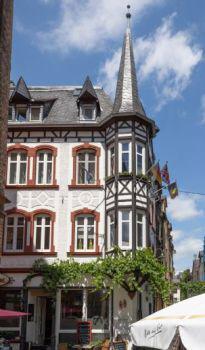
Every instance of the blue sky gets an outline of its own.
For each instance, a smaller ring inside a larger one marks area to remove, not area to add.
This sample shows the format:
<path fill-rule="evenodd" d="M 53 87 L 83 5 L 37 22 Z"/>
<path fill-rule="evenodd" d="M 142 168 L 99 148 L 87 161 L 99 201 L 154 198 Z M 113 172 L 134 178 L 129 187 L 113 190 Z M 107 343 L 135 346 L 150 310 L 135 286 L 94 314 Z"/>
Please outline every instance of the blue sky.
<path fill-rule="evenodd" d="M 205 7 L 205 0 L 155 0 L 130 0 L 132 16 L 132 31 L 140 94 L 143 104 L 148 115 L 155 120 L 161 130 L 155 140 L 155 149 L 157 157 L 162 165 L 168 161 L 171 176 L 173 180 L 177 179 L 179 189 L 189 191 L 205 193 L 204 179 L 205 169 L 205 136 L 205 87 L 204 80 L 205 64 L 204 57 L 205 35 L 205 23 L 204 19 Z M 126 10 L 127 1 L 123 0 L 19 0 L 15 0 L 14 22 L 13 51 L 11 79 L 16 82 L 21 74 L 29 85 L 81 85 L 88 73 L 95 84 L 100 85 L 113 96 L 115 86 L 123 35 L 126 24 L 124 15 Z M 175 260 L 175 267 L 177 271 L 191 266 L 193 257 L 203 245 L 203 238 L 205 234 L 205 196 L 181 194 L 178 198 L 169 202 L 168 214 L 173 226 L 173 233 L 176 251 Z"/>

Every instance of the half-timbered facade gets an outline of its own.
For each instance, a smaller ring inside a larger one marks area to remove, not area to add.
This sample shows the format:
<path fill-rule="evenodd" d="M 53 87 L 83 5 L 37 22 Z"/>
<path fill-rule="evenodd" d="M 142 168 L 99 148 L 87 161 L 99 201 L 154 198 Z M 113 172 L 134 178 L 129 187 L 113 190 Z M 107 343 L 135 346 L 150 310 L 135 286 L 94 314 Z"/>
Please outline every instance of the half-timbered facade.
<path fill-rule="evenodd" d="M 22 77 L 11 89 L 9 114 L 7 185 L 7 195 L 10 201 L 6 208 L 4 239 L 2 249 L 1 270 L 11 278 L 6 288 L 0 291 L 4 306 L 11 305 L 18 307 L 23 302 L 30 315 L 21 322 L 8 323 L 5 329 L 23 337 L 34 344 L 75 343 L 78 319 L 92 320 L 92 329 L 93 339 L 103 339 L 109 337 L 112 326 L 115 335 L 128 336 L 128 325 L 139 317 L 147 315 L 153 310 L 153 299 L 145 292 L 132 298 L 121 287 L 113 293 L 113 302 L 101 298 L 103 291 L 90 294 L 89 287 L 81 286 L 64 289 L 59 289 L 55 306 L 51 298 L 41 287 L 41 276 L 28 280 L 26 279 L 35 260 L 41 258 L 50 263 L 58 259 L 64 260 L 71 257 L 81 262 L 92 260 L 110 253 L 116 244 L 124 251 L 150 246 L 156 249 L 156 239 L 157 231 L 155 202 L 150 199 L 150 185 L 146 178 L 147 171 L 154 161 L 152 141 L 158 131 L 154 121 L 148 118 L 139 99 L 130 28 L 126 30 L 123 46 L 114 104 L 101 87 L 94 87 L 88 76 L 82 86 L 27 86 Z"/>

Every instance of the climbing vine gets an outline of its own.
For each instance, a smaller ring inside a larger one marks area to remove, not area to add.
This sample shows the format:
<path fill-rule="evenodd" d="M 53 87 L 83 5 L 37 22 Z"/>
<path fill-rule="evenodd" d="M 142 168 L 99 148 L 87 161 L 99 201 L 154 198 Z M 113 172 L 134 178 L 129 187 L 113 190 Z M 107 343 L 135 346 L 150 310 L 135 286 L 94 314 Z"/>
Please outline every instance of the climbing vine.
<path fill-rule="evenodd" d="M 133 293 L 137 291 L 141 291 L 145 282 L 148 282 L 151 291 L 160 295 L 165 302 L 169 299 L 170 287 L 165 277 L 166 269 L 155 257 L 151 249 L 145 248 L 147 249 L 138 250 L 134 253 L 130 252 L 123 253 L 117 246 L 113 251 L 113 253 L 108 255 L 104 258 L 100 258 L 96 261 L 81 263 L 78 262 L 73 259 L 62 261 L 57 260 L 52 264 L 48 264 L 42 260 L 38 260 L 34 263 L 33 270 L 30 276 L 31 279 L 34 274 L 41 274 L 43 278 L 42 287 L 54 294 L 59 287 L 68 287 L 74 285 L 81 284 L 86 282 L 93 286 L 95 290 L 100 290 L 105 288 L 108 296 L 115 287 L 119 286 L 123 287 L 128 293 Z"/>

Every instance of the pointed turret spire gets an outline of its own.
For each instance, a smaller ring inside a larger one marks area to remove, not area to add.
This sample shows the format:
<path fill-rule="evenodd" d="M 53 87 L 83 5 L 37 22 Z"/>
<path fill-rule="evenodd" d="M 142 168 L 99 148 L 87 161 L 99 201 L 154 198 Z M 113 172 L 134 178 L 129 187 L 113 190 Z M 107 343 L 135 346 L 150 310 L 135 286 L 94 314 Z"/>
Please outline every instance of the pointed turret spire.
<path fill-rule="evenodd" d="M 145 113 L 138 94 L 137 80 L 135 66 L 131 34 L 130 25 L 131 14 L 130 11 L 130 5 L 127 6 L 128 11 L 126 15 L 127 21 L 127 26 L 123 44 L 120 65 L 118 76 L 116 91 L 114 104 L 113 109 L 113 113 L 128 112 L 136 112 L 145 115 Z"/>

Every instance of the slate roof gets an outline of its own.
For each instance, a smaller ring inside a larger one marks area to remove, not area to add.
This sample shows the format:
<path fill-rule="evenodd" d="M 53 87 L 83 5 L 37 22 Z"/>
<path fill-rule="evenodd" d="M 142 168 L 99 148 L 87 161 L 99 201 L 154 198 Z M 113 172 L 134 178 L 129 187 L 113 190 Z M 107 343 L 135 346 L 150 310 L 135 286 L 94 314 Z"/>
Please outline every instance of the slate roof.
<path fill-rule="evenodd" d="M 82 86 L 28 86 L 28 88 L 31 98 L 32 103 L 44 102 L 44 108 L 43 119 L 42 123 L 49 124 L 76 124 L 79 120 L 77 101 L 82 90 Z M 101 113 L 99 117 L 97 117 L 97 121 L 101 120 L 108 116 L 112 111 L 113 104 L 109 96 L 105 93 L 103 89 L 99 87 L 95 87 L 95 92 L 100 105 Z M 11 95 L 14 93 L 12 88 Z"/>
<path fill-rule="evenodd" d="M 29 100 L 31 99 L 31 95 L 30 94 L 27 86 L 23 78 L 21 77 L 20 77 L 14 90 L 10 98 L 11 101 L 15 99 L 16 98 L 22 98 L 24 100 Z"/>
<path fill-rule="evenodd" d="M 125 34 L 124 39 L 122 50 L 120 65 L 118 76 L 116 91 L 114 104 L 113 109 L 113 113 L 128 112 L 135 112 L 140 114 L 146 116 L 145 112 L 139 97 L 138 91 L 137 80 L 133 50 L 131 34 L 130 28 L 128 27 Z"/>

